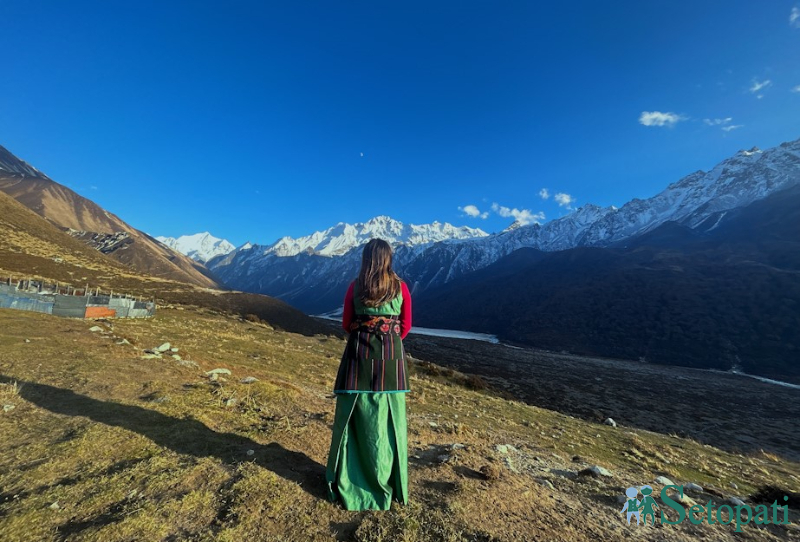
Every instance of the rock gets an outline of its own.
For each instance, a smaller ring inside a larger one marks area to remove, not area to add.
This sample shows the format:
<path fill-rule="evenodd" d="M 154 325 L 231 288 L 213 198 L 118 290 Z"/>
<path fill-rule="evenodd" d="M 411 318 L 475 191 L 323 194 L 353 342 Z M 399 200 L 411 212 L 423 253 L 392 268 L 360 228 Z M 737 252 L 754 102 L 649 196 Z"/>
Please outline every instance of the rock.
<path fill-rule="evenodd" d="M 251 449 L 248 449 L 246 453 L 247 456 L 253 456 L 255 453 L 255 451 Z"/>
<path fill-rule="evenodd" d="M 537 482 L 541 485 L 553 491 L 555 490 L 555 488 L 553 484 L 548 480 L 544 479 L 536 479 Z"/>
<path fill-rule="evenodd" d="M 142 359 L 162 359 L 162 356 L 158 354 L 146 354 L 142 356 Z"/>
<path fill-rule="evenodd" d="M 89 331 L 94 333 L 95 332 L 100 332 L 104 329 L 98 326 L 94 326 L 90 328 Z"/>
<path fill-rule="evenodd" d="M 174 353 L 175 353 L 179 352 L 179 348 L 175 347 L 173 347 L 169 350 Z"/>
<path fill-rule="evenodd" d="M 736 483 L 735 482 L 731 482 L 730 484 L 732 488 L 737 489 L 738 489 L 738 487 Z"/>
<path fill-rule="evenodd" d="M 25 343 L 29 343 L 31 342 L 30 339 L 25 339 L 24 341 Z"/>
<path fill-rule="evenodd" d="M 443 454 L 436 457 L 439 463 L 444 463 L 448 462 L 451 458 L 451 455 L 447 454 Z"/>
<path fill-rule="evenodd" d="M 685 493 L 686 491 L 695 493 L 699 493 L 703 492 L 703 487 L 697 484 L 689 482 L 683 485 Z"/>
<path fill-rule="evenodd" d="M 673 481 L 668 478 L 664 476 L 657 476 L 655 480 L 656 483 L 666 486 L 671 485 L 675 485 Z"/>
<path fill-rule="evenodd" d="M 510 470 L 515 473 L 519 473 L 519 471 L 516 467 L 509 456 L 504 458 L 504 463 L 506 467 Z"/>
<path fill-rule="evenodd" d="M 599 477 L 611 477 L 613 476 L 610 471 L 598 465 L 594 465 L 578 472 L 578 475 L 584 476 Z"/>
<path fill-rule="evenodd" d="M 131 343 L 126 339 L 123 338 L 117 341 L 116 342 L 117 345 L 130 345 Z"/>
<path fill-rule="evenodd" d="M 432 428 L 436 428 L 438 427 L 438 423 L 434 422 L 430 421 L 432 422 L 428 422 L 430 427 Z"/>
<path fill-rule="evenodd" d="M 197 368 L 200 366 L 194 361 L 180 359 L 182 360 L 178 360 L 178 364 L 181 366 L 186 367 Z"/>
<path fill-rule="evenodd" d="M 518 452 L 517 448 L 515 446 L 508 444 L 498 444 L 500 445 L 496 445 L 495 450 L 499 453 L 503 454 L 507 454 L 511 452 Z"/>
<path fill-rule="evenodd" d="M 221 375 L 231 375 L 231 371 L 229 369 L 223 368 L 219 368 L 206 372 L 206 376 Z"/>
<path fill-rule="evenodd" d="M 251 376 L 248 376 L 239 381 L 244 384 L 249 384 L 260 381 L 256 378 Z"/>
<path fill-rule="evenodd" d="M 581 456 L 577 455 L 576 455 L 572 457 L 572 462 L 577 462 L 575 463 L 583 462 L 583 458 Z"/>
<path fill-rule="evenodd" d="M 231 407 L 235 405 L 236 405 L 237 401 L 235 398 L 230 398 L 225 401 L 225 406 L 227 407 Z"/>
<path fill-rule="evenodd" d="M 171 348 L 171 344 L 168 342 L 166 342 L 161 345 L 155 349 L 157 351 L 163 353 L 169 351 Z"/>
<path fill-rule="evenodd" d="M 453 450 L 457 450 L 464 449 L 467 447 L 463 444 L 459 443 L 455 443 L 451 445 L 451 449 Z"/>
<path fill-rule="evenodd" d="M 697 504 L 692 498 L 684 494 L 682 498 L 678 493 L 674 493 L 670 496 L 673 500 L 679 503 L 686 508 L 689 508 Z"/>
<path fill-rule="evenodd" d="M 7 404 L 3 405 L 3 411 L 5 412 L 9 412 L 15 409 L 16 408 L 14 404 Z"/>
<path fill-rule="evenodd" d="M 60 506 L 57 501 L 55 502 L 54 502 L 48 507 L 52 510 L 59 510 L 60 508 Z"/>
<path fill-rule="evenodd" d="M 176 361 L 180 361 L 182 359 L 180 355 L 176 354 L 172 354 L 171 357 Z"/>
<path fill-rule="evenodd" d="M 603 423 L 608 426 L 615 427 L 617 427 L 617 423 L 611 418 L 606 418 Z"/>
<path fill-rule="evenodd" d="M 726 499 L 725 503 L 730 505 L 734 507 L 737 506 L 743 506 L 745 505 L 744 501 L 739 498 L 735 497 L 728 497 L 730 498 Z"/>

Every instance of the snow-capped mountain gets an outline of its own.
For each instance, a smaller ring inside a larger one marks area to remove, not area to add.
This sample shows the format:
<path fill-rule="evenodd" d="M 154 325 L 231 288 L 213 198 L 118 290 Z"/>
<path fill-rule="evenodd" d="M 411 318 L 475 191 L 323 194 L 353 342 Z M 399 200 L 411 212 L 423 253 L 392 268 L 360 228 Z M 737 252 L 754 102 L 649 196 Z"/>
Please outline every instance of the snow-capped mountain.
<path fill-rule="evenodd" d="M 426 290 L 487 266 L 520 248 L 528 247 L 546 251 L 557 251 L 582 246 L 606 247 L 639 236 L 671 220 L 703 231 L 717 226 L 729 210 L 746 206 L 771 194 L 800 183 L 800 139 L 765 151 L 754 149 L 739 152 L 707 172 L 698 171 L 670 185 L 660 193 L 645 200 L 635 199 L 618 208 L 586 204 L 568 215 L 541 225 L 537 224 L 509 228 L 497 234 L 472 236 L 465 239 L 451 238 L 442 243 L 432 239 L 426 243 L 402 242 L 413 237 L 387 217 L 380 217 L 351 230 L 343 224 L 300 240 L 283 239 L 269 247 L 252 246 L 209 262 L 210 269 L 230 287 L 276 296 L 308 312 L 327 312 L 341 304 L 341 293 L 357 271 L 359 260 L 357 246 L 370 235 L 383 236 L 395 244 L 395 267 L 416 291 Z"/>
<path fill-rule="evenodd" d="M 404 224 L 387 216 L 378 216 L 364 223 L 348 224 L 341 222 L 331 228 L 299 238 L 283 237 L 274 244 L 264 248 L 262 255 L 272 254 L 282 257 L 294 256 L 301 253 L 311 253 L 326 256 L 340 256 L 374 238 L 383 239 L 394 245 L 418 246 L 451 239 L 466 239 L 489 236 L 485 231 L 464 226 L 457 227 L 447 223 L 436 222 L 420 225 Z"/>
<path fill-rule="evenodd" d="M 228 254 L 237 248 L 226 240 L 217 238 L 206 232 L 190 235 L 185 235 L 177 238 L 169 237 L 156 237 L 157 240 L 169 247 L 201 263 L 205 263 L 214 257 Z"/>

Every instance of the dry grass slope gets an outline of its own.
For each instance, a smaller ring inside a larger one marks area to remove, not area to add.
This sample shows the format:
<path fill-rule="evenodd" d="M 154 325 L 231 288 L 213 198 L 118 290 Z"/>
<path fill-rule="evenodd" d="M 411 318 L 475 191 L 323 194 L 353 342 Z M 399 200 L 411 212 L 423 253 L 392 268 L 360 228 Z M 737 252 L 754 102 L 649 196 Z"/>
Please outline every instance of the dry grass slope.
<path fill-rule="evenodd" d="M 203 288 L 179 281 L 146 275 L 107 257 L 71 237 L 12 198 L 0 192 L 0 258 L 0 276 L 58 281 L 82 288 L 86 284 L 107 292 L 111 290 L 158 300 L 161 304 L 178 303 L 242 315 L 252 314 L 278 328 L 309 334 L 319 333 L 325 328 L 283 302 L 264 296 Z"/>
<path fill-rule="evenodd" d="M 0 190 L 59 227 L 82 231 L 104 233 L 127 232 L 132 242 L 111 253 L 110 257 L 149 275 L 185 282 L 204 287 L 216 287 L 215 281 L 204 274 L 203 268 L 188 258 L 160 244 L 156 240 L 132 227 L 113 214 L 109 213 L 92 201 L 79 195 L 70 189 L 49 179 L 32 177 L 20 177 L 0 174 Z"/>
<path fill-rule="evenodd" d="M 800 465 L 766 454 L 737 455 L 676 437 L 593 424 L 494 395 L 453 371 L 417 363 L 409 401 L 411 504 L 386 513 L 348 512 L 326 501 L 323 474 L 333 413 L 330 388 L 344 341 L 324 335 L 307 336 L 278 331 L 266 325 L 201 309 L 161 310 L 155 319 L 106 322 L 102 333 L 89 333 L 90 323 L 31 313 L 0 311 L 0 402 L 14 407 L 0 414 L 3 451 L 0 455 L 0 540 L 7 542 L 105 541 L 307 541 L 311 540 L 408 541 L 626 540 L 643 533 L 623 523 L 615 498 L 629 485 L 650 482 L 659 474 L 729 492 L 733 481 L 744 496 L 764 485 L 799 486 Z M 747 526 L 735 537 L 732 526 L 687 525 L 648 527 L 647 540 L 799 540 L 797 528 Z M 169 340 L 183 359 L 143 359 L 141 349 L 155 346 Z M 614 474 L 612 478 L 584 478 L 574 474 L 589 463 L 604 466 Z M 219 367 L 230 369 L 233 375 L 213 383 L 204 372 Z M 240 383 L 247 376 L 257 377 L 257 383 Z"/>

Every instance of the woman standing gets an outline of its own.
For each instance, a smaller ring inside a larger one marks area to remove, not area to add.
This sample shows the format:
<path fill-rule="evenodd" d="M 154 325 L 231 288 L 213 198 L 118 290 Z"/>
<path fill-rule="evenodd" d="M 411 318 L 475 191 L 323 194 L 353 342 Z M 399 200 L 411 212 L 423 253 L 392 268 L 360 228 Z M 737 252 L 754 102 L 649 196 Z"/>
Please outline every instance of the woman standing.
<path fill-rule="evenodd" d="M 406 505 L 408 499 L 407 476 L 407 436 L 405 395 L 409 390 L 406 363 L 402 340 L 411 329 L 411 298 L 407 286 L 392 270 L 392 250 L 386 241 L 374 238 L 364 246 L 359 276 L 349 287 L 345 298 L 342 324 L 349 336 L 334 386 L 337 397 L 332 441 L 327 466 L 326 477 L 330 501 L 340 500 L 347 510 L 389 510 L 393 498 Z"/>

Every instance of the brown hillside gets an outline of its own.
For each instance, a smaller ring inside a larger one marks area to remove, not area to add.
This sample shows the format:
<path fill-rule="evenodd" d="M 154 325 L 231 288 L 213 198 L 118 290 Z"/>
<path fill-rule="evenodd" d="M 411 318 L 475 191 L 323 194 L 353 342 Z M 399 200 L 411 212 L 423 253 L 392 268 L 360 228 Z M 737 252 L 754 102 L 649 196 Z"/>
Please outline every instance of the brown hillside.
<path fill-rule="evenodd" d="M 0 190 L 61 228 L 72 230 L 75 237 L 119 261 L 147 274 L 206 287 L 216 287 L 217 283 L 209 277 L 205 268 L 181 254 L 166 247 L 151 237 L 134 228 L 90 200 L 37 172 L 36 176 L 12 173 L 9 167 L 0 167 Z M 106 242 L 109 234 L 118 234 L 115 244 Z M 4 163 L 15 157 L 0 147 L 6 157 L 11 156 Z"/>
<path fill-rule="evenodd" d="M 0 190 L 0 278 L 9 277 L 57 281 L 79 287 L 86 285 L 106 291 L 112 290 L 158 300 L 161 304 L 165 303 L 199 307 L 243 316 L 248 315 L 251 320 L 262 320 L 277 328 L 308 334 L 327 332 L 325 327 L 283 302 L 266 296 L 223 291 L 200 287 L 179 281 L 145 275 L 104 255 L 75 239 Z"/>

